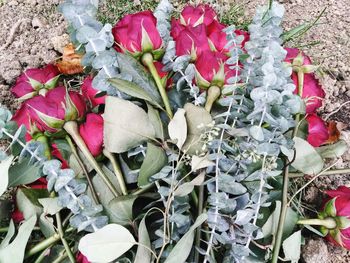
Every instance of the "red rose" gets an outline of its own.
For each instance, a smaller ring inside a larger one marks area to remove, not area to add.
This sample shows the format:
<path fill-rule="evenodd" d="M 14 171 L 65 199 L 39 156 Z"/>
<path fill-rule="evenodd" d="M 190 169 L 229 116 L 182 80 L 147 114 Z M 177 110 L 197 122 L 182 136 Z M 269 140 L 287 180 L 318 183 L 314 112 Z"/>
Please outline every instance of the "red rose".
<path fill-rule="evenodd" d="M 79 132 L 84 141 L 92 155 L 95 157 L 101 154 L 103 150 L 103 124 L 104 124 L 102 116 L 98 114 L 92 113 L 88 114 L 87 114 L 85 123 L 81 124 L 79 128 Z"/>
<path fill-rule="evenodd" d="M 85 98 L 91 103 L 91 105 L 93 108 L 97 106 L 98 105 L 105 104 L 105 100 L 106 96 L 96 97 L 96 95 L 100 92 L 92 87 L 92 82 L 93 78 L 90 76 L 89 76 L 85 78 L 81 86 L 82 93 Z"/>
<path fill-rule="evenodd" d="M 198 26 L 194 27 L 185 27 L 181 25 L 176 21 L 173 20 L 171 34 L 176 43 L 176 56 L 187 55 L 191 55 L 192 60 L 196 60 L 199 55 L 204 51 L 210 50 L 206 30 L 206 26 L 202 24 Z"/>
<path fill-rule="evenodd" d="M 311 72 L 312 73 L 304 73 L 304 82 L 302 94 L 302 98 L 306 98 L 306 113 L 314 113 L 322 104 L 322 100 L 325 96 L 325 93 L 315 76 L 315 74 Z M 293 81 L 296 86 L 295 94 L 298 94 L 298 76 L 296 70 L 306 69 L 311 66 L 311 59 L 298 49 L 296 48 L 286 48 L 287 54 L 285 61 L 291 63 L 293 66 L 293 70 L 292 77 Z"/>
<path fill-rule="evenodd" d="M 144 52 L 149 52 L 155 54 L 155 58 L 159 57 L 162 52 L 162 40 L 156 26 L 157 25 L 157 21 L 155 17 L 151 11 L 145 11 L 137 13 L 126 15 L 116 24 L 112 30 L 116 44 L 116 49 L 120 52 L 127 52 L 136 57 L 141 56 Z"/>
<path fill-rule="evenodd" d="M 214 20 L 217 20 L 217 15 L 214 9 L 209 6 L 209 5 L 205 4 L 201 4 L 197 6 L 193 6 L 189 5 L 184 8 L 180 15 L 180 21 L 182 25 L 194 27 L 203 24 L 207 26 L 211 24 Z"/>
<path fill-rule="evenodd" d="M 90 261 L 80 252 L 79 251 L 76 255 L 76 259 L 77 263 L 90 263 Z"/>
<path fill-rule="evenodd" d="M 50 64 L 42 68 L 38 68 L 28 69 L 16 80 L 16 84 L 11 90 L 15 97 L 19 98 L 22 100 L 28 99 L 34 96 L 40 94 L 44 94 L 48 90 L 52 89 L 56 87 L 59 75 L 59 71 L 55 66 Z"/>
<path fill-rule="evenodd" d="M 163 71 L 164 65 L 160 62 L 155 60 L 154 65 L 157 70 L 159 77 L 160 77 L 164 87 L 169 88 L 170 88 L 172 83 L 172 79 L 170 78 L 169 77 L 169 72 L 165 71 Z"/>
<path fill-rule="evenodd" d="M 227 83 L 227 80 L 235 75 L 235 71 L 230 69 L 228 65 L 224 63 L 228 57 L 222 53 L 209 51 L 204 51 L 198 58 L 195 64 L 196 70 L 195 79 L 196 83 L 200 88 L 205 89 L 211 86 L 217 86 L 221 88 L 223 86 Z"/>
<path fill-rule="evenodd" d="M 340 186 L 335 190 L 329 190 L 325 192 L 328 196 L 326 203 L 322 212 L 320 212 L 319 217 L 322 219 L 328 218 L 332 218 L 335 220 L 336 226 L 335 228 L 329 229 L 321 226 L 321 232 L 327 234 L 326 238 L 333 243 L 337 245 L 345 248 L 350 250 L 350 189 L 344 186 Z"/>
<path fill-rule="evenodd" d="M 29 99 L 26 103 L 28 111 L 32 120 L 46 130 L 50 132 L 56 132 L 62 129 L 63 126 L 66 121 L 81 120 L 85 115 L 86 109 L 86 105 L 83 96 L 76 92 L 72 91 L 67 92 L 66 88 L 61 86 L 47 92 L 46 97 L 39 96 Z"/>
<path fill-rule="evenodd" d="M 317 147 L 321 146 L 323 144 L 328 140 L 329 136 L 328 130 L 326 125 L 324 121 L 318 116 L 315 114 L 310 114 L 306 116 L 306 120 L 308 123 L 308 133 L 307 140 L 312 146 Z"/>

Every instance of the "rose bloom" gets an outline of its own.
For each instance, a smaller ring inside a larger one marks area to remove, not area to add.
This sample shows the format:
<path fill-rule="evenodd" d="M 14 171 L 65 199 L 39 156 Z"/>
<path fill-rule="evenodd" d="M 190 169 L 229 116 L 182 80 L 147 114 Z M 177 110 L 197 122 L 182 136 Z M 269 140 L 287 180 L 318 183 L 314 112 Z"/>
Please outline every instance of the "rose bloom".
<path fill-rule="evenodd" d="M 163 43 L 159 33 L 156 26 L 157 25 L 157 21 L 155 17 L 151 11 L 145 11 L 137 13 L 126 15 L 116 24 L 112 30 L 113 35 L 116 43 L 116 51 L 128 53 L 135 57 L 140 57 L 144 53 L 148 52 L 153 54 L 156 59 L 160 57 L 163 53 Z"/>
<path fill-rule="evenodd" d="M 59 75 L 60 74 L 56 66 L 50 64 L 42 68 L 36 68 L 28 69 L 21 75 L 17 78 L 15 86 L 13 86 L 11 90 L 15 97 L 24 100 L 31 98 L 39 94 L 45 94 L 49 90 L 55 88 L 57 84 Z"/>
<path fill-rule="evenodd" d="M 204 4 L 199 4 L 201 5 L 193 6 L 189 5 L 184 8 L 180 15 L 180 21 L 182 25 L 186 26 L 190 26 L 194 27 L 203 24 L 207 26 L 211 24 L 214 20 L 217 20 L 217 15 L 214 9 L 209 6 L 210 5 Z"/>
<path fill-rule="evenodd" d="M 96 96 L 99 92 L 99 91 L 93 88 L 92 84 L 93 78 L 90 76 L 89 76 L 85 78 L 81 86 L 82 94 L 90 103 L 93 108 L 99 105 L 104 104 L 105 104 L 105 100 L 106 96 L 96 97 Z"/>
<path fill-rule="evenodd" d="M 103 124 L 104 124 L 102 116 L 98 114 L 93 113 L 89 113 L 86 117 L 86 121 L 80 125 L 79 130 L 79 132 L 84 141 L 92 155 L 95 157 L 101 154 L 103 149 Z"/>
<path fill-rule="evenodd" d="M 314 113 L 318 108 L 322 106 L 322 100 L 325 96 L 325 93 L 321 86 L 316 78 L 314 73 L 304 73 L 304 83 L 303 87 L 302 98 L 306 99 L 306 113 Z M 296 48 L 286 48 L 287 54 L 285 61 L 293 64 L 293 60 L 299 55 L 301 51 Z M 311 65 L 311 59 L 303 53 L 301 53 L 302 59 L 302 66 Z M 296 86 L 295 94 L 298 94 L 298 83 L 299 85 L 297 73 L 293 71 L 292 76 L 293 81 Z"/>
<path fill-rule="evenodd" d="M 308 133 L 307 140 L 312 146 L 317 147 L 321 146 L 322 144 L 326 143 L 329 137 L 329 133 L 326 125 L 324 121 L 316 114 L 309 114 L 306 116 L 306 120 L 308 124 Z"/>

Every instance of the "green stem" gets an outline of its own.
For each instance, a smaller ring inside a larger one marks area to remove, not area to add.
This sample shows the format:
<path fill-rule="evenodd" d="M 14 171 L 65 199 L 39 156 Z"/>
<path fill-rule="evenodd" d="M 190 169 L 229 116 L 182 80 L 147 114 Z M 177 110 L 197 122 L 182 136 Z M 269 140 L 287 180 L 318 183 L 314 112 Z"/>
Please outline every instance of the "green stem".
<path fill-rule="evenodd" d="M 84 155 L 88 161 L 92 166 L 97 173 L 102 178 L 104 182 L 111 191 L 116 198 L 120 195 L 112 183 L 109 179 L 105 174 L 93 156 L 90 152 L 84 141 L 80 135 L 78 130 L 78 126 L 76 122 L 74 121 L 70 121 L 65 123 L 63 127 L 72 138 Z"/>
<path fill-rule="evenodd" d="M 151 189 L 156 185 L 153 183 L 152 183 L 148 184 L 148 185 L 133 192 L 132 191 L 132 195 L 140 195 L 147 192 L 147 191 Z"/>
<path fill-rule="evenodd" d="M 283 179 L 282 199 L 281 206 L 281 210 L 280 212 L 278 224 L 273 253 L 271 263 L 277 263 L 280 249 L 282 242 L 284 224 L 285 222 L 288 206 L 287 207 L 288 201 L 288 196 L 289 172 L 289 168 L 287 165 L 284 170 Z"/>
<path fill-rule="evenodd" d="M 210 86 L 207 92 L 207 97 L 206 101 L 205 108 L 208 112 L 210 112 L 215 101 L 220 97 L 221 93 L 221 89 L 219 87 L 215 86 Z"/>
<path fill-rule="evenodd" d="M 323 172 L 322 175 L 322 176 L 333 175 L 350 174 L 350 168 L 346 168 L 342 169 L 335 169 Z M 299 173 L 290 173 L 290 178 L 297 178 L 305 176 L 307 174 Z"/>
<path fill-rule="evenodd" d="M 119 164 L 112 153 L 111 153 L 105 149 L 104 148 L 103 153 L 110 161 L 112 165 L 114 172 L 116 176 L 121 190 L 123 195 L 128 195 L 128 191 L 124 180 L 124 177 Z"/>
<path fill-rule="evenodd" d="M 198 209 L 198 213 L 197 211 L 198 216 L 202 214 L 203 210 L 204 194 L 204 185 L 200 185 L 199 188 L 199 192 Z M 201 226 L 199 226 L 196 231 L 196 235 L 195 244 L 196 247 L 200 247 L 201 237 Z M 196 248 L 195 250 L 195 258 L 194 262 L 199 262 L 199 252 Z"/>
<path fill-rule="evenodd" d="M 9 228 L 10 227 L 2 227 L 4 228 L 0 228 L 0 233 L 7 233 Z M 34 229 L 32 230 L 37 231 L 41 231 L 40 227 L 34 227 Z"/>
<path fill-rule="evenodd" d="M 61 217 L 59 212 L 54 216 L 56 216 L 57 228 L 59 236 L 68 256 L 68 257 L 72 263 L 76 263 L 75 258 L 65 238 L 64 237 L 64 232 L 63 230 Z"/>
<path fill-rule="evenodd" d="M 327 228 L 328 229 L 335 229 L 337 226 L 337 224 L 334 218 L 328 217 L 329 218 L 321 219 L 301 219 L 297 221 L 297 224 L 308 225 L 312 225 L 323 226 Z"/>
<path fill-rule="evenodd" d="M 154 64 L 153 57 L 153 55 L 149 53 L 145 53 L 142 57 L 141 60 L 144 66 L 146 66 L 149 70 L 155 81 L 160 94 L 162 98 L 163 102 L 165 106 L 166 111 L 170 119 L 172 119 L 173 115 L 170 105 L 168 96 L 167 95 L 166 91 L 163 85 L 160 77 Z"/>
<path fill-rule="evenodd" d="M 72 153 L 76 159 L 84 174 L 86 178 L 88 183 L 91 190 L 92 196 L 96 204 L 100 204 L 99 199 L 90 177 L 87 170 L 78 153 L 74 144 L 69 136 L 66 136 L 66 140 L 68 143 L 71 149 Z"/>
<path fill-rule="evenodd" d="M 40 263 L 44 260 L 46 255 L 47 255 L 48 252 L 51 247 L 49 247 L 47 248 L 40 253 L 39 257 L 36 259 L 34 263 Z"/>

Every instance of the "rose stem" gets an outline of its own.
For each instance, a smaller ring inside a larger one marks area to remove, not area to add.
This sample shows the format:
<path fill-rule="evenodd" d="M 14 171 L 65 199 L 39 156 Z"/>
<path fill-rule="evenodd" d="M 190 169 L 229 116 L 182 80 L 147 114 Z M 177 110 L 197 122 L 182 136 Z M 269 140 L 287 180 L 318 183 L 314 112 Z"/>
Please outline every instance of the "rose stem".
<path fill-rule="evenodd" d="M 283 175 L 283 181 L 282 198 L 281 209 L 278 224 L 273 253 L 271 263 L 277 263 L 279 254 L 280 248 L 282 244 L 283 230 L 286 217 L 288 208 L 288 196 L 289 174 L 289 168 L 287 164 L 286 165 Z M 304 79 L 304 73 L 300 71 L 298 71 L 298 94 L 301 98 L 303 93 Z M 300 120 L 300 114 L 298 113 L 295 118 L 296 121 L 296 125 L 293 132 L 292 137 L 295 137 L 297 133 L 298 128 L 298 124 Z"/>
<path fill-rule="evenodd" d="M 61 241 L 67 253 L 68 257 L 72 263 L 76 263 L 75 258 L 65 238 L 64 237 L 64 232 L 63 230 L 61 217 L 59 211 L 55 216 L 56 218 L 58 234 L 59 234 Z"/>
<path fill-rule="evenodd" d="M 327 228 L 328 229 L 333 229 L 337 227 L 337 224 L 334 218 L 328 217 L 329 218 L 321 219 L 302 219 L 297 221 L 297 224 L 308 225 L 312 225 L 323 226 Z"/>
<path fill-rule="evenodd" d="M 215 86 L 210 86 L 207 93 L 207 98 L 205 106 L 205 109 L 209 112 L 211 111 L 213 104 L 220 96 L 221 95 L 221 91 L 219 87 Z"/>
<path fill-rule="evenodd" d="M 47 248 L 60 240 L 60 235 L 57 233 L 55 233 L 55 234 L 48 238 L 42 241 L 36 245 L 27 252 L 25 256 L 25 259 Z M 71 227 L 65 230 L 66 233 L 69 233 L 75 230 Z"/>
<path fill-rule="evenodd" d="M 84 173 L 88 183 L 91 190 L 92 196 L 96 204 L 100 204 L 99 199 L 90 177 L 87 170 L 80 157 L 70 137 L 68 136 L 66 136 L 66 140 L 68 143 L 71 149 L 72 153 L 76 159 L 83 172 Z"/>
<path fill-rule="evenodd" d="M 155 66 L 154 67 L 153 55 L 149 53 L 145 53 L 142 57 L 141 60 L 144 66 L 146 66 L 149 70 L 156 83 L 157 87 L 162 98 L 163 102 L 165 106 L 166 111 L 170 119 L 173 117 L 173 114 L 170 106 L 169 99 L 167 95 L 166 91 L 163 85 L 160 77 Z"/>
<path fill-rule="evenodd" d="M 111 191 L 116 198 L 120 195 L 109 179 L 104 173 L 103 171 L 97 162 L 88 149 L 85 143 L 79 133 L 77 123 L 74 121 L 69 121 L 65 123 L 63 127 L 72 138 L 74 142 L 75 142 L 86 158 L 95 170 L 101 177 L 107 186 Z"/>
<path fill-rule="evenodd" d="M 123 195 L 128 195 L 128 193 L 126 185 L 124 179 L 123 174 L 119 165 L 113 154 L 105 149 L 104 148 L 103 153 L 110 161 L 112 165 L 113 169 L 118 181 Z"/>
<path fill-rule="evenodd" d="M 350 174 L 350 168 L 345 168 L 343 169 L 337 169 L 326 171 L 322 173 L 322 176 L 329 175 L 346 174 Z M 290 178 L 297 178 L 305 176 L 307 174 L 299 173 L 290 173 Z"/>

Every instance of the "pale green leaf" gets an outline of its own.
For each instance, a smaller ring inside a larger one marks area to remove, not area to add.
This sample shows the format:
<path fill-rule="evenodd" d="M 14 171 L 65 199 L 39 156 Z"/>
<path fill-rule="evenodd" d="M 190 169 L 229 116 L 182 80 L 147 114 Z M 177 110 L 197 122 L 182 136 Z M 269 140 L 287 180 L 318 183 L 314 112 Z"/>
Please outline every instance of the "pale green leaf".
<path fill-rule="evenodd" d="M 148 116 L 155 130 L 156 136 L 156 138 L 158 138 L 162 140 L 165 138 L 163 125 L 159 112 L 153 108 L 150 104 L 147 104 L 148 112 Z"/>
<path fill-rule="evenodd" d="M 298 231 L 294 233 L 286 239 L 284 240 L 283 244 L 282 244 L 285 257 L 285 258 L 287 261 L 291 261 L 293 263 L 298 263 L 300 258 L 301 250 L 301 230 Z"/>
<path fill-rule="evenodd" d="M 200 185 L 204 182 L 205 178 L 205 172 L 201 172 L 198 176 L 193 179 L 192 181 L 181 184 L 174 192 L 174 195 L 177 196 L 185 196 L 191 193 L 193 190 L 195 186 L 199 186 Z"/>
<path fill-rule="evenodd" d="M 38 217 L 43 213 L 43 209 L 38 200 L 39 199 L 48 197 L 48 193 L 47 190 L 41 189 L 31 189 L 21 188 L 17 190 L 16 197 L 16 201 L 18 209 L 22 212 L 25 219 L 28 219 L 34 215 L 37 215 Z"/>
<path fill-rule="evenodd" d="M 78 248 L 80 252 L 86 256 L 89 261 L 94 262 L 110 262 L 116 259 L 122 255 L 130 249 L 136 242 L 129 230 L 122 226 L 117 224 L 109 224 L 93 233 L 88 234 L 81 238 Z"/>
<path fill-rule="evenodd" d="M 317 174 L 322 170 L 324 166 L 324 162 L 320 155 L 317 152 L 313 146 L 312 146 L 306 141 L 298 137 L 296 137 L 292 140 L 294 140 L 296 153 L 294 162 L 292 164 L 293 167 L 301 172 L 305 174 L 314 175 L 312 174 Z"/>
<path fill-rule="evenodd" d="M 3 161 L 0 162 L 0 169 L 1 173 L 0 184 L 0 197 L 7 189 L 9 180 L 8 171 L 9 173 L 9 168 L 12 162 L 14 157 L 13 156 L 9 156 L 8 158 Z"/>
<path fill-rule="evenodd" d="M 165 261 L 165 263 L 184 263 L 188 257 L 193 247 L 193 243 L 195 235 L 195 230 L 207 220 L 207 214 L 202 213 L 204 214 L 199 215 L 196 221 L 190 228 L 186 234 L 180 239 L 174 248 L 173 248 Z"/>
<path fill-rule="evenodd" d="M 201 137 L 205 132 L 210 130 L 213 120 L 210 114 L 202 107 L 196 106 L 188 102 L 184 107 L 186 114 L 186 120 L 188 129 L 186 142 L 183 147 L 188 154 L 192 155 L 196 154 L 197 156 L 199 153 L 206 152 L 206 148 L 203 149 L 204 144 Z"/>
<path fill-rule="evenodd" d="M 21 225 L 19 229 L 18 233 L 15 239 L 7 246 L 0 249 L 0 262 L 3 263 L 20 263 L 24 262 L 24 255 L 28 240 L 34 227 L 36 223 L 36 216 L 32 216 Z"/>
<path fill-rule="evenodd" d="M 123 225 L 127 225 L 132 223 L 133 219 L 132 208 L 133 210 L 133 205 L 137 197 L 138 196 L 134 196 L 131 195 L 127 196 L 123 196 L 117 197 L 110 201 L 106 208 L 110 218 L 110 222 L 119 224 Z"/>
<path fill-rule="evenodd" d="M 32 183 L 41 177 L 42 168 L 38 165 L 34 165 L 29 163 L 30 161 L 27 157 L 19 162 L 16 163 L 9 168 L 9 187 L 14 187 L 19 185 Z"/>
<path fill-rule="evenodd" d="M 339 140 L 337 143 L 324 146 L 323 146 L 316 148 L 316 151 L 320 154 L 322 158 L 338 158 L 342 156 L 348 149 L 348 145 L 347 144 L 344 140 Z"/>
<path fill-rule="evenodd" d="M 191 165 L 192 171 L 194 171 L 205 168 L 215 165 L 215 163 L 209 160 L 208 160 L 207 156 L 201 157 L 194 155 L 192 156 Z"/>
<path fill-rule="evenodd" d="M 138 242 L 140 244 L 137 249 L 136 255 L 134 261 L 134 263 L 151 263 L 152 257 L 152 255 L 149 249 L 151 249 L 151 244 L 146 224 L 146 214 L 141 221 L 139 225 L 138 234 L 139 239 Z"/>
<path fill-rule="evenodd" d="M 149 178 L 160 171 L 168 161 L 167 156 L 163 149 L 160 147 L 156 146 L 151 143 L 147 143 L 147 149 L 145 158 L 141 166 L 138 179 L 138 187 L 142 187 L 149 184 Z"/>
<path fill-rule="evenodd" d="M 10 242 L 10 241 L 14 235 L 15 233 L 15 227 L 12 219 L 11 219 L 7 233 L 5 237 L 1 243 L 0 245 L 0 249 L 6 247 Z"/>
<path fill-rule="evenodd" d="M 40 215 L 39 220 L 39 225 L 40 229 L 46 238 L 48 238 L 56 234 L 55 227 L 53 223 L 54 222 L 52 218 L 47 216 L 44 213 Z"/>
<path fill-rule="evenodd" d="M 38 199 L 39 203 L 43 206 L 43 211 L 46 216 L 46 214 L 53 215 L 59 212 L 62 208 L 63 207 L 59 204 L 58 199 L 57 197 L 53 198 L 46 198 Z"/>
<path fill-rule="evenodd" d="M 185 115 L 185 110 L 183 109 L 178 109 L 173 118 L 170 122 L 168 126 L 168 129 L 169 137 L 175 142 L 179 149 L 182 149 L 182 147 L 186 140 L 187 134 L 187 125 Z"/>
<path fill-rule="evenodd" d="M 250 136 L 251 135 L 255 140 L 259 141 L 263 141 L 264 139 L 263 129 L 259 126 L 255 126 L 257 125 L 253 126 L 249 129 Z"/>
<path fill-rule="evenodd" d="M 105 112 L 103 116 L 104 120 L 104 145 L 107 150 L 114 153 L 121 153 L 137 146 L 150 139 L 154 139 L 156 134 L 153 126 L 146 112 L 141 108 L 131 102 L 115 97 L 108 96 L 106 99 Z"/>

